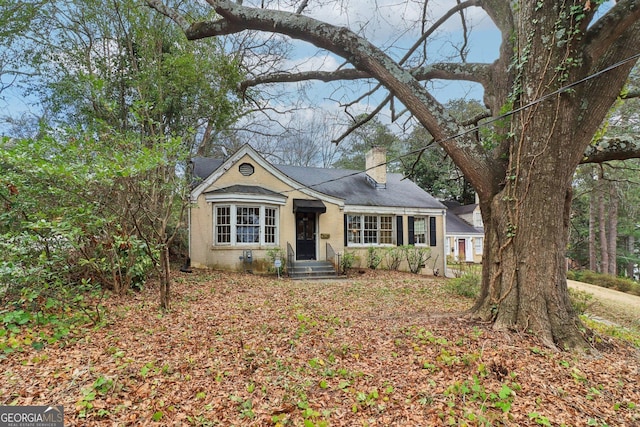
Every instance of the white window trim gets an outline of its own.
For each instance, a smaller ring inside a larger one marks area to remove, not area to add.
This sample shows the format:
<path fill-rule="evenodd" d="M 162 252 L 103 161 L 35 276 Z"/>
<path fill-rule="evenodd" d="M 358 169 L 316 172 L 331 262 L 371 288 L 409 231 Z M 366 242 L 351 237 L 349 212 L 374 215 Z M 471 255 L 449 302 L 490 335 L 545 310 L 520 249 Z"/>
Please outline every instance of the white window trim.
<path fill-rule="evenodd" d="M 347 213 L 346 216 L 359 216 L 361 228 L 360 231 L 360 239 L 362 243 L 357 243 L 351 242 L 347 237 L 347 247 L 355 248 L 362 247 L 392 247 L 396 245 L 397 232 L 396 229 L 396 216 L 387 214 L 359 213 Z M 392 243 L 364 243 L 365 235 L 365 216 L 372 216 L 377 218 L 377 226 L 376 231 L 378 232 L 377 239 L 380 240 L 380 234 L 381 230 L 380 225 L 380 221 L 381 217 L 391 217 L 391 231 Z"/>
<path fill-rule="evenodd" d="M 483 255 L 483 237 L 474 237 L 474 247 L 475 255 Z"/>
<path fill-rule="evenodd" d="M 212 204 L 213 220 L 213 246 L 220 247 L 225 247 L 238 246 L 242 247 L 255 246 L 259 245 L 273 247 L 279 245 L 280 223 L 280 210 L 278 205 L 267 205 L 243 203 L 222 203 L 216 204 Z M 260 229 L 259 234 L 259 242 L 237 242 L 237 208 L 248 207 L 252 208 L 259 207 L 259 225 Z M 230 207 L 230 216 L 231 236 L 229 243 L 218 243 L 217 238 L 217 207 Z M 270 208 L 275 210 L 275 242 L 271 243 L 265 243 L 265 236 L 266 226 L 265 215 L 265 208 Z"/>
<path fill-rule="evenodd" d="M 414 242 L 414 246 L 421 247 L 430 247 L 430 219 L 429 221 L 430 216 L 424 215 L 418 215 L 414 216 L 414 234 L 413 238 Z M 416 243 L 415 240 L 415 223 L 418 218 L 423 219 L 424 219 L 425 223 L 425 242 L 423 243 Z"/>

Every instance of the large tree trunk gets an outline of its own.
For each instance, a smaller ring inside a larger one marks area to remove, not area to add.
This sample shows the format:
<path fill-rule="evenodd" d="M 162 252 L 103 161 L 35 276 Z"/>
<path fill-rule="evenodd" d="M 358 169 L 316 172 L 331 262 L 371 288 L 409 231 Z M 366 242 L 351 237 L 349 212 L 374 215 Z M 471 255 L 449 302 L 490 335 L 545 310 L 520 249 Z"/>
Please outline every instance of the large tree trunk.
<path fill-rule="evenodd" d="M 597 185 L 598 193 L 598 208 L 599 216 L 598 220 L 599 224 L 599 237 L 600 243 L 601 263 L 599 271 L 600 273 L 607 274 L 609 270 L 609 248 L 606 229 L 607 225 L 605 206 L 605 181 L 601 178 Z"/>
<path fill-rule="evenodd" d="M 617 241 L 618 211 L 618 200 L 614 183 L 610 183 L 609 200 L 608 223 L 608 251 L 609 261 L 608 274 L 617 275 Z"/>
<path fill-rule="evenodd" d="M 593 271 L 597 271 L 597 264 L 596 241 L 595 225 L 596 223 L 596 194 L 595 189 L 592 189 L 590 196 L 589 213 L 588 238 L 589 264 L 589 270 Z"/>
<path fill-rule="evenodd" d="M 488 321 L 493 321 L 496 329 L 506 329 L 532 333 L 541 338 L 548 347 L 584 348 L 586 343 L 581 333 L 582 326 L 569 300 L 567 288 L 565 250 L 568 240 L 569 209 L 571 198 L 570 186 L 566 185 L 564 191 L 558 189 L 554 179 L 548 178 L 545 186 L 524 188 L 518 191 L 519 202 L 514 203 L 513 195 L 507 189 L 482 204 L 485 229 L 485 248 L 483 262 L 483 286 L 481 294 L 472 311 L 473 315 Z"/>

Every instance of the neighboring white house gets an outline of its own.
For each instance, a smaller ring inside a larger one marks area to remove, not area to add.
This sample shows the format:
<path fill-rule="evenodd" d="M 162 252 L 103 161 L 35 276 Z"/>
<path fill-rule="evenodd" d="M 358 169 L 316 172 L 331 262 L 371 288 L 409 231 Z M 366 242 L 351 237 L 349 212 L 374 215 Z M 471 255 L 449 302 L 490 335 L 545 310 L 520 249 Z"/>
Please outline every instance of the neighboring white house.
<path fill-rule="evenodd" d="M 484 229 L 479 205 L 476 199 L 476 203 L 468 205 L 463 205 L 454 201 L 447 201 L 443 203 L 447 206 L 446 223 L 447 223 L 445 252 L 455 260 L 472 263 L 482 263 L 484 239 Z"/>

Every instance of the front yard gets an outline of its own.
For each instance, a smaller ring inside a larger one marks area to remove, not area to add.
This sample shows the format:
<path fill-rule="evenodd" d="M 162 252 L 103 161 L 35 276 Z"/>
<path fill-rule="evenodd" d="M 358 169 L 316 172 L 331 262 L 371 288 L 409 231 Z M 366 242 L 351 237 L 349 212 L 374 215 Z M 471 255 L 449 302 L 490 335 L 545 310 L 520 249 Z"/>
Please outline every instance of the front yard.
<path fill-rule="evenodd" d="M 590 355 L 549 352 L 525 332 L 497 333 L 484 324 L 468 322 L 462 316 L 472 301 L 446 291 L 445 279 L 369 270 L 341 281 L 300 282 L 242 274 L 213 272 L 177 273 L 172 312 L 164 314 L 157 310 L 157 291 L 152 288 L 122 299 L 108 299 L 106 323 L 98 328 L 77 330 L 72 337 L 38 349 L 27 347 L 1 356 L 0 405 L 64 404 L 66 425 L 253 425 L 356 426 L 505 425 L 630 426 L 640 424 L 640 360 L 637 348 L 600 336 L 599 350 Z"/>

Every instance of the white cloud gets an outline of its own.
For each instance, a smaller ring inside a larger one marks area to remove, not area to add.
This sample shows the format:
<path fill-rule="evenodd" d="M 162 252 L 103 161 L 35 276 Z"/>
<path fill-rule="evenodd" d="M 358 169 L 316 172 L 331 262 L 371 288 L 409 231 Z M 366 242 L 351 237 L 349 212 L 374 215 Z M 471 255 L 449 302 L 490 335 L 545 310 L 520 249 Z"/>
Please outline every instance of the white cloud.
<path fill-rule="evenodd" d="M 376 43 L 387 43 L 405 35 L 409 37 L 415 37 L 419 32 L 423 12 L 422 7 L 424 0 L 347 0 L 327 2 L 311 1 L 307 11 L 308 15 L 320 20 L 336 25 L 345 26 L 365 36 Z M 470 26 L 479 29 L 493 28 L 491 21 L 480 7 L 470 7 L 465 12 Z M 454 5 L 450 0 L 430 1 L 426 17 L 428 24 L 436 21 Z M 461 26 L 459 15 L 455 15 L 446 22 L 441 28 L 442 32 L 460 31 Z"/>
<path fill-rule="evenodd" d="M 284 69 L 300 72 L 311 71 L 332 71 L 338 68 L 341 64 L 335 56 L 331 54 L 322 52 L 311 56 L 304 56 L 288 60 L 283 65 Z"/>

